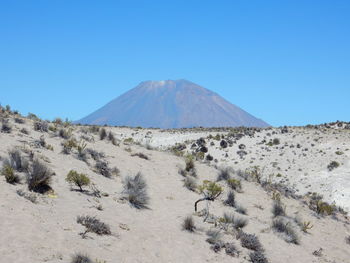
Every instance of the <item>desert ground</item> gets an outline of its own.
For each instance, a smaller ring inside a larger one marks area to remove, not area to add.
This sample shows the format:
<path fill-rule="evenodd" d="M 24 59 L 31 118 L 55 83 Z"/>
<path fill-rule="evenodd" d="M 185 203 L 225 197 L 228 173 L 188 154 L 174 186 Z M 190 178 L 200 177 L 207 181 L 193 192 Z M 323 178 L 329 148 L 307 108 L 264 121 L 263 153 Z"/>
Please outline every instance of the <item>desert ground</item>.
<path fill-rule="evenodd" d="M 0 226 L 0 262 L 73 262 L 109 262 L 235 262 L 272 263 L 289 262 L 302 263 L 319 262 L 350 263 L 350 222 L 347 214 L 350 210 L 350 125 L 344 121 L 314 126 L 257 129 L 249 128 L 226 128 L 210 129 L 202 128 L 169 130 L 116 127 L 81 126 L 57 119 L 51 122 L 41 120 L 32 114 L 26 117 L 1 107 L 0 160 L 0 211 L 2 222 Z M 195 201 L 202 199 L 207 199 L 199 202 L 195 212 Z"/>

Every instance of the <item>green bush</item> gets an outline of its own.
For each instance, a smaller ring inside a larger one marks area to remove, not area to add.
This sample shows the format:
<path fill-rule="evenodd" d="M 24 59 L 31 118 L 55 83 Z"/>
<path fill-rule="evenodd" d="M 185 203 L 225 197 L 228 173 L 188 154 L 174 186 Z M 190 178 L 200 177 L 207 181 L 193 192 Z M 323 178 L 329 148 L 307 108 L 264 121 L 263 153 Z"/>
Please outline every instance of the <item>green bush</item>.
<path fill-rule="evenodd" d="M 66 181 L 72 184 L 74 184 L 79 187 L 81 192 L 83 191 L 83 186 L 87 186 L 90 185 L 90 179 L 85 174 L 79 173 L 73 170 L 72 170 L 67 174 L 66 179 Z"/>

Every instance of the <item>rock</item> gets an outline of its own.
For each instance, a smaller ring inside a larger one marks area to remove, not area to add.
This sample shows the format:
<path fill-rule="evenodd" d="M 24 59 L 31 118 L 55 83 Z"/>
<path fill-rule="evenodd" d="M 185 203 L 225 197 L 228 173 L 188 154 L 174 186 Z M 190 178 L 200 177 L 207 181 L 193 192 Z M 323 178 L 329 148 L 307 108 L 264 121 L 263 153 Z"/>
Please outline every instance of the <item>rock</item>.
<path fill-rule="evenodd" d="M 237 151 L 237 154 L 241 157 L 239 158 L 243 158 L 246 154 L 247 156 L 247 152 L 243 150 L 239 150 L 241 151 Z"/>
<path fill-rule="evenodd" d="M 213 160 L 213 155 L 212 157 L 209 153 L 207 156 L 206 154 L 206 160 L 211 161 Z"/>
<path fill-rule="evenodd" d="M 240 144 L 239 147 L 240 150 L 243 150 L 247 147 L 243 144 Z"/>
<path fill-rule="evenodd" d="M 206 146 L 202 146 L 199 150 L 199 151 L 204 153 L 208 152 L 208 148 Z"/>
<path fill-rule="evenodd" d="M 228 144 L 225 140 L 221 140 L 220 145 L 222 148 L 227 148 Z"/>
<path fill-rule="evenodd" d="M 198 146 L 204 146 L 206 143 L 205 139 L 203 138 L 199 138 L 196 142 Z"/>

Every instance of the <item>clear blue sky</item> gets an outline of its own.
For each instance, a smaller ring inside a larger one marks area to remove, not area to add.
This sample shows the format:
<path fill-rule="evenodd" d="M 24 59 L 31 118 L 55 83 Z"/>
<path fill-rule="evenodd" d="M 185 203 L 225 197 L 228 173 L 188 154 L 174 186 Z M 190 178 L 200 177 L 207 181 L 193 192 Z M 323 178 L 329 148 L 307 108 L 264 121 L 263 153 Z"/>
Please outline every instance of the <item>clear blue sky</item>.
<path fill-rule="evenodd" d="M 0 0 L 0 101 L 2 105 L 9 104 L 24 114 L 32 112 L 43 118 L 66 117 L 73 120 L 83 117 L 145 80 L 187 79 L 218 93 L 231 102 L 273 125 L 299 125 L 340 120 L 350 121 L 350 1 L 296 0 L 257 1 L 213 0 L 158 1 L 154 0 L 95 1 L 53 0 L 32 1 Z"/>

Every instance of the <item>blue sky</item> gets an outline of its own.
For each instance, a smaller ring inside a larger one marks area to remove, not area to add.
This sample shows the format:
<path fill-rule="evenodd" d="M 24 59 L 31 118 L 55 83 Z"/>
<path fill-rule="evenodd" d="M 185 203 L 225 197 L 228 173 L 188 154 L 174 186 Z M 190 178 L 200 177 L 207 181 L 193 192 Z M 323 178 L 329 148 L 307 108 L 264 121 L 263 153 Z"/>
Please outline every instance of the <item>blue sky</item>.
<path fill-rule="evenodd" d="M 85 116 L 145 80 L 186 79 L 218 93 L 231 102 L 273 125 L 300 125 L 340 120 L 350 121 L 350 1 L 296 0 L 291 1 L 203 0 L 170 1 L 140 0 L 109 1 L 35 0 L 30 1 L 2 0 L 0 4 L 0 101 L 2 105 L 9 104 L 24 114 L 32 112 L 43 118 L 65 117 L 75 120 Z"/>

